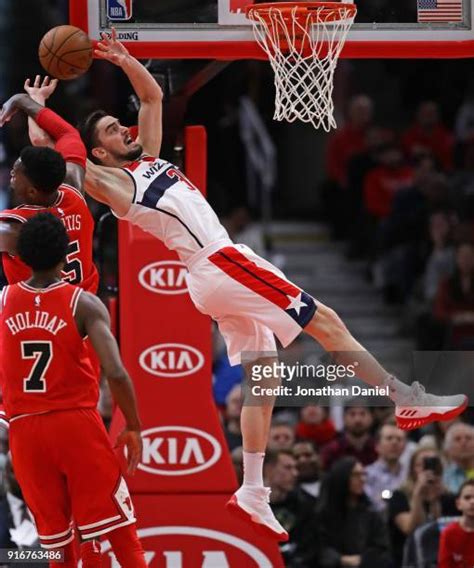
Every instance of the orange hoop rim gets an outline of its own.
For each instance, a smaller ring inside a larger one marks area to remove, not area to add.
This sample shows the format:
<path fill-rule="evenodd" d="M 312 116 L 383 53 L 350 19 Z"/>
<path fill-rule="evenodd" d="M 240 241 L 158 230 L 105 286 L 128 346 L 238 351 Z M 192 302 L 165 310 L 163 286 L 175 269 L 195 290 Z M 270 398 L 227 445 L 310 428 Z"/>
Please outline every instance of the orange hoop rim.
<path fill-rule="evenodd" d="M 319 16 L 315 23 L 322 22 L 337 21 L 354 17 L 357 11 L 356 3 L 330 2 L 307 2 L 303 3 L 297 2 L 270 2 L 265 3 L 249 5 L 245 7 L 245 14 L 251 21 L 256 21 L 255 13 L 261 15 L 259 16 L 269 23 L 272 10 L 278 11 L 284 18 L 293 18 L 299 21 L 306 21 L 308 17 L 311 18 L 311 15 Z M 318 18 L 323 15 L 323 19 Z"/>

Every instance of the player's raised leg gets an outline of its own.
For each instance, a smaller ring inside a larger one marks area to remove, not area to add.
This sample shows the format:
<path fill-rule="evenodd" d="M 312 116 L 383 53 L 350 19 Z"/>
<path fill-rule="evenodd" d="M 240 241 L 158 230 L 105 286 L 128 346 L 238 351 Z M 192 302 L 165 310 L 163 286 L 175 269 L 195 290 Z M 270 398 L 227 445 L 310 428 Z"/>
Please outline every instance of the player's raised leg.
<path fill-rule="evenodd" d="M 334 355 L 339 363 L 343 365 L 358 363 L 357 376 L 371 386 L 388 386 L 391 400 L 395 403 L 396 407 L 395 413 L 398 427 L 407 430 L 418 428 L 436 420 L 449 420 L 461 414 L 467 406 L 468 400 L 465 395 L 437 396 L 425 392 L 424 386 L 417 382 L 407 385 L 388 373 L 380 364 L 351 334 L 336 312 L 330 308 L 318 302 L 318 308 L 305 330 L 309 334 L 322 345 L 324 349 Z"/>

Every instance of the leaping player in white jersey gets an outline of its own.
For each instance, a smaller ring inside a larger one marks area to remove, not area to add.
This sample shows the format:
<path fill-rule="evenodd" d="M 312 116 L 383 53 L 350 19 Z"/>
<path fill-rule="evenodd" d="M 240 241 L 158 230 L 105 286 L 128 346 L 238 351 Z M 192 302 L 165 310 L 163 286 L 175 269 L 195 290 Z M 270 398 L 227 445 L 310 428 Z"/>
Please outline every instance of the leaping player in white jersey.
<path fill-rule="evenodd" d="M 463 395 L 438 397 L 427 393 L 418 382 L 408 386 L 389 374 L 353 337 L 335 312 L 313 298 L 287 279 L 284 274 L 244 245 L 233 244 L 211 207 L 196 187 L 172 164 L 158 158 L 162 139 L 162 92 L 149 72 L 129 54 L 113 32 L 111 38 L 104 38 L 98 45 L 98 55 L 122 68 L 131 82 L 141 103 L 138 119 L 138 138 L 134 142 L 127 128 L 115 118 L 102 111 L 94 112 L 85 122 L 82 133 L 89 155 L 85 184 L 86 190 L 92 197 L 109 206 L 117 217 L 135 224 L 153 235 L 175 251 L 189 269 L 188 284 L 190 295 L 197 309 L 215 319 L 226 342 L 230 361 L 234 365 L 240 362 L 242 353 L 276 353 L 275 334 L 285 348 L 303 331 L 321 344 L 327 352 L 337 352 L 340 364 L 358 363 L 358 377 L 372 386 L 389 386 L 390 397 L 395 404 L 398 427 L 412 429 L 436 420 L 448 420 L 460 414 L 467 407 L 467 397 Z M 289 536 L 275 518 L 268 504 L 269 490 L 264 487 L 262 469 L 272 411 L 272 403 L 258 406 L 244 405 L 241 418 L 244 456 L 244 482 L 229 502 L 229 508 L 254 523 L 278 540 L 286 540 Z"/>

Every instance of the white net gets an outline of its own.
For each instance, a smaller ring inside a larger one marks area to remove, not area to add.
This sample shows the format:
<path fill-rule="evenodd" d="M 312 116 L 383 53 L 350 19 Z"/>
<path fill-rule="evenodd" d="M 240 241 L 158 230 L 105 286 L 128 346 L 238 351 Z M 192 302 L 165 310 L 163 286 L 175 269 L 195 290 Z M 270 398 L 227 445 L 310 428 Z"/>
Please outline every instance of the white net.
<path fill-rule="evenodd" d="M 332 97 L 334 72 L 348 32 L 354 20 L 356 12 L 354 4 L 328 2 L 328 3 L 288 6 L 288 4 L 256 5 L 249 8 L 247 15 L 252 21 L 256 40 L 267 54 L 274 72 L 276 90 L 274 119 L 291 122 L 298 120 L 311 123 L 316 129 L 321 127 L 327 132 L 337 126 L 334 117 L 334 107 Z"/>

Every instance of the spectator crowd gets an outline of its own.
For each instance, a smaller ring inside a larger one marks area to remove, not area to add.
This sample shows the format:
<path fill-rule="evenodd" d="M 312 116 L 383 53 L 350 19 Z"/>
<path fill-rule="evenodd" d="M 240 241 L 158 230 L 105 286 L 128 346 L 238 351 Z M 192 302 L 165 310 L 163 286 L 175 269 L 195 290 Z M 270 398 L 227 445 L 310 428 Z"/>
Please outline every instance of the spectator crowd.
<path fill-rule="evenodd" d="M 271 427 L 264 470 L 265 484 L 271 488 L 270 503 L 275 514 L 290 536 L 289 542 L 281 545 L 286 568 L 340 568 L 348 566 L 371 568 L 446 568 L 471 566 L 474 546 L 474 428 L 461 418 L 447 423 L 443 430 L 436 424 L 408 434 L 396 427 L 393 412 L 376 413 L 369 407 L 355 406 L 353 400 L 344 407 L 342 428 L 338 431 L 329 410 L 311 404 L 293 412 L 277 408 Z M 239 444 L 239 423 L 235 419 L 243 400 L 238 386 L 231 390 L 222 409 L 223 424 L 238 479 L 242 479 L 242 449 Z"/>
<path fill-rule="evenodd" d="M 392 410 L 357 406 L 344 406 L 342 427 L 332 409 L 310 404 L 300 409 L 277 409 L 271 426 L 265 469 L 265 482 L 271 489 L 271 507 L 290 535 L 290 541 L 281 547 L 287 568 L 336 568 L 350 566 L 373 568 L 457 568 L 474 566 L 474 429 L 468 413 L 451 423 L 437 423 L 409 434 L 397 428 Z M 474 106 L 469 97 L 457 112 L 454 129 L 444 126 L 439 105 L 431 99 L 420 102 L 410 125 L 398 131 L 381 126 L 374 119 L 374 102 L 366 95 L 358 95 L 349 102 L 346 123 L 329 137 L 326 155 L 326 180 L 321 189 L 325 219 L 329 222 L 334 238 L 346 240 L 348 258 L 362 259 L 367 265 L 367 274 L 388 304 L 399 306 L 419 350 L 469 350 L 474 343 Z M 221 370 L 226 354 L 219 350 L 214 366 L 215 391 L 238 478 L 243 475 L 238 416 L 242 397 L 237 368 L 231 378 Z"/>
<path fill-rule="evenodd" d="M 367 95 L 358 95 L 349 102 L 346 124 L 333 134 L 327 145 L 326 176 L 323 192 L 327 215 L 335 237 L 348 239 L 348 257 L 366 259 L 369 275 L 388 303 L 406 306 L 407 322 L 416 338 L 418 348 L 425 350 L 449 349 L 469 350 L 474 343 L 474 120 L 472 100 L 468 98 L 458 110 L 454 129 L 450 129 L 443 124 L 440 107 L 433 99 L 419 102 L 412 124 L 399 131 L 382 127 L 374 119 L 374 103 Z"/>

